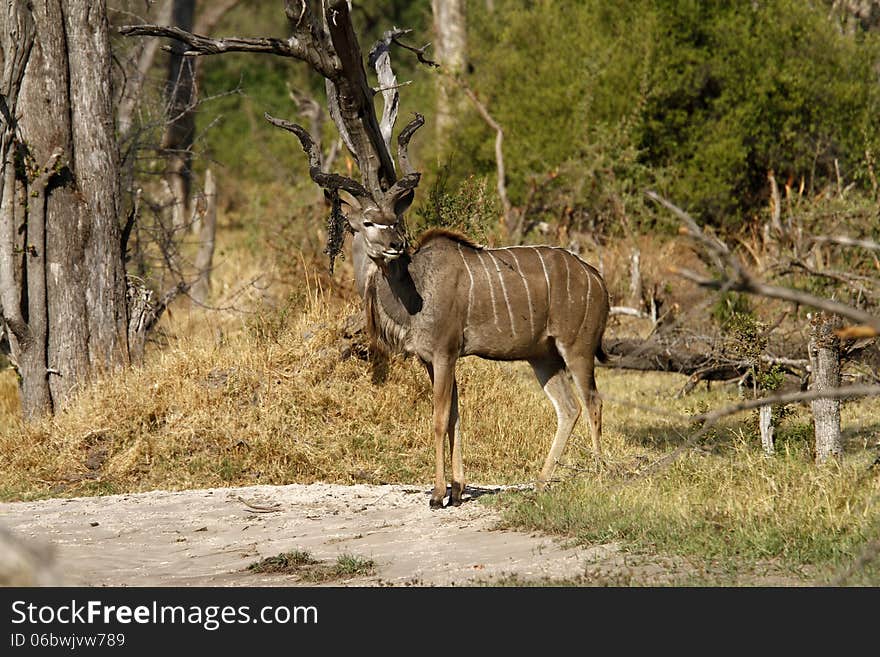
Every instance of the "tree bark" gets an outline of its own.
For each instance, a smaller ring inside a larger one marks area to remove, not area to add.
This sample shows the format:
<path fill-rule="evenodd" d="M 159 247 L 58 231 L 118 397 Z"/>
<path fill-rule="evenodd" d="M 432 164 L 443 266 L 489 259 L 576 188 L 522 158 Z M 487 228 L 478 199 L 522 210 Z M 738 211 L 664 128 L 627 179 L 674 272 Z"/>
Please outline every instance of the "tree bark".
<path fill-rule="evenodd" d="M 820 311 L 811 319 L 811 336 L 809 348 L 814 390 L 821 391 L 840 387 L 840 341 L 833 331 L 841 325 L 839 319 Z M 818 399 L 811 402 L 815 430 L 815 458 L 817 463 L 824 463 L 830 458 L 840 459 L 843 452 L 840 425 L 840 399 Z"/>
<path fill-rule="evenodd" d="M 172 215 L 174 229 L 180 230 L 186 227 L 190 219 L 190 198 L 192 154 L 191 150 L 195 132 L 195 106 L 196 102 L 195 65 L 193 58 L 183 56 L 187 46 L 175 40 L 171 46 L 165 93 L 168 115 L 162 147 L 166 152 L 166 176 L 172 195 Z M 186 31 L 193 31 L 195 0 L 173 0 L 171 24 Z"/>
<path fill-rule="evenodd" d="M 217 190 L 212 172 L 209 168 L 205 173 L 204 194 L 204 213 L 201 223 L 200 240 L 201 244 L 195 259 L 195 266 L 198 278 L 192 287 L 191 295 L 193 300 L 199 304 L 205 304 L 211 289 L 211 276 L 215 242 L 217 215 Z"/>
<path fill-rule="evenodd" d="M 639 309 L 642 307 L 642 299 L 643 295 L 641 271 L 640 266 L 640 252 L 638 248 L 633 248 L 630 258 L 630 271 L 629 302 L 630 306 Z"/>
<path fill-rule="evenodd" d="M 119 168 L 113 117 L 110 78 L 111 61 L 105 3 L 86 0 L 49 0 L 35 4 L 18 0 L 6 4 L 7 20 L 3 26 L 4 53 L 11 52 L 13 42 L 22 36 L 14 27 L 29 24 L 33 32 L 33 46 L 29 52 L 13 115 L 20 117 L 14 128 L 14 144 L 3 161 L 3 188 L 0 215 L 0 296 L 10 336 L 11 353 L 19 367 L 23 416 L 29 419 L 60 408 L 77 388 L 97 375 L 128 363 L 126 288 L 118 214 L 119 199 L 118 180 Z M 16 94 L 4 81 L 3 95 L 7 98 Z"/>
<path fill-rule="evenodd" d="M 464 71 L 466 64 L 466 50 L 467 40 L 465 6 L 464 0 L 431 0 L 434 21 L 435 43 L 435 51 L 438 59 L 448 75 L 437 76 L 437 107 L 436 126 L 438 142 L 441 146 L 447 142 L 449 133 L 454 124 L 455 116 L 461 108 L 461 102 L 454 83 L 449 76 L 456 77 Z"/>
<path fill-rule="evenodd" d="M 767 456 L 771 456 L 775 453 L 774 438 L 774 428 L 772 420 L 772 405 L 761 406 L 759 410 L 759 426 L 761 437 L 763 450 Z"/>

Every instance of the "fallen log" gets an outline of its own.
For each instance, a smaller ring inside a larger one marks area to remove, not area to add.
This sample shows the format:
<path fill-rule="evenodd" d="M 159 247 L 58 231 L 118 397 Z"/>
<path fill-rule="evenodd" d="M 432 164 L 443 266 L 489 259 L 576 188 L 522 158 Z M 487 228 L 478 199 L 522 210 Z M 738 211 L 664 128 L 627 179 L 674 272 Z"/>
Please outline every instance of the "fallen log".
<path fill-rule="evenodd" d="M 657 371 L 672 372 L 690 375 L 699 374 L 705 380 L 728 380 L 745 374 L 753 364 L 744 360 L 732 360 L 712 352 L 692 350 L 679 346 L 668 344 L 658 340 L 645 340 L 625 338 L 606 338 L 603 345 L 606 352 L 611 358 L 605 365 L 612 368 L 646 371 Z"/>
<path fill-rule="evenodd" d="M 610 358 L 604 366 L 616 369 L 671 372 L 688 375 L 690 378 L 679 394 L 688 394 L 700 381 L 728 381 L 746 378 L 752 374 L 755 363 L 750 360 L 732 357 L 704 344 L 701 348 L 684 346 L 661 339 L 642 339 L 606 337 L 602 345 Z M 761 362 L 777 367 L 779 371 L 793 376 L 802 381 L 806 379 L 810 370 L 809 360 L 761 355 Z"/>

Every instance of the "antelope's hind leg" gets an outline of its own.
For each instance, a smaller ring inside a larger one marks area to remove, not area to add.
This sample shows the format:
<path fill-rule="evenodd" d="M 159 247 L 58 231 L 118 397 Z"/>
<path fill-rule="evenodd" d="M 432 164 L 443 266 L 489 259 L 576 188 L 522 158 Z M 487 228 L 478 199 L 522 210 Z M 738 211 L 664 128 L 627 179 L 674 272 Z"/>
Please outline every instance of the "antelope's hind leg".
<path fill-rule="evenodd" d="M 601 459 L 602 411 L 602 401 L 597 391 L 594 374 L 595 364 L 593 355 L 588 356 L 572 355 L 566 352 L 565 357 L 567 367 L 572 377 L 575 389 L 587 413 L 587 417 L 590 427 L 594 451 L 597 457 Z"/>
<path fill-rule="evenodd" d="M 551 477 L 575 425 L 580 415 L 581 409 L 571 388 L 565 368 L 565 362 L 559 357 L 529 361 L 538 380 L 547 396 L 553 405 L 557 415 L 557 429 L 537 483 L 538 490 L 542 490 Z"/>

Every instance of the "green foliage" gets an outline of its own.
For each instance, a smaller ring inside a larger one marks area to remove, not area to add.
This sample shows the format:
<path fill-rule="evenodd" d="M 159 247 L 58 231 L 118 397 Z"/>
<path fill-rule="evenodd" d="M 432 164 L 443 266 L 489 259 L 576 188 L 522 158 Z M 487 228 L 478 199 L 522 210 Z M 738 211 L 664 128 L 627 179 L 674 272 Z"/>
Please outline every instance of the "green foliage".
<path fill-rule="evenodd" d="M 467 8 L 469 69 L 464 78 L 505 131 L 504 150 L 509 197 L 515 206 L 530 205 L 530 219 L 571 223 L 572 227 L 603 232 L 672 230 L 673 219 L 645 201 L 644 190 L 655 189 L 705 221 L 728 228 L 761 212 L 767 202 L 767 171 L 812 195 L 837 182 L 837 171 L 859 190 L 877 192 L 871 157 L 880 150 L 880 90 L 874 69 L 880 58 L 880 34 L 842 30 L 823 3 L 782 0 L 707 3 L 642 0 L 617 4 L 594 0 L 506 0 L 489 13 L 484 2 L 473 0 Z M 323 81 L 303 63 L 281 58 L 232 53 L 203 59 L 201 92 L 210 99 L 199 108 L 199 145 L 207 160 L 216 160 L 238 178 L 254 183 L 276 182 L 309 184 L 305 159 L 294 139 L 265 124 L 263 112 L 297 120 L 287 86 L 324 98 Z M 459 120 L 447 140 L 455 164 L 432 135 L 436 76 L 401 48 L 392 54 L 399 81 L 414 81 L 401 91 L 400 125 L 416 110 L 426 115 L 428 125 L 413 143 L 414 160 L 425 175 L 414 209 L 437 219 L 438 198 L 424 194 L 428 181 L 441 177 L 444 194 L 457 189 L 470 177 L 493 187 L 495 172 L 494 133 L 468 104 L 460 104 Z M 406 0 L 368 1 L 355 5 L 354 21 L 364 52 L 391 25 L 412 27 L 411 44 L 432 41 L 430 5 Z M 231 12 L 217 34 L 285 36 L 286 24 L 277 3 L 248 3 Z M 323 139 L 336 138 L 329 121 Z M 336 167 L 343 172 L 349 164 L 343 156 Z"/>
<path fill-rule="evenodd" d="M 488 189 L 486 178 L 466 177 L 454 191 L 450 190 L 451 163 L 447 163 L 439 172 L 433 184 L 428 188 L 426 196 L 416 213 L 418 218 L 417 232 L 431 228 L 446 228 L 458 231 L 480 243 L 487 243 L 500 215 L 499 203 L 494 190 Z"/>
<path fill-rule="evenodd" d="M 875 118 L 880 108 L 880 90 L 874 68 L 880 57 L 877 34 L 842 33 L 822 4 L 788 0 L 705 3 L 638 0 L 626 3 L 564 0 L 551 3 L 509 0 L 489 14 L 479 1 L 471 4 L 469 51 L 474 71 L 468 80 L 505 130 L 505 153 L 510 195 L 515 205 L 524 202 L 529 176 L 560 169 L 568 171 L 570 200 L 598 214 L 597 223 L 615 225 L 627 220 L 652 226 L 651 212 L 642 206 L 641 193 L 649 184 L 707 221 L 727 226 L 758 211 L 767 198 L 767 170 L 774 170 L 778 180 L 791 180 L 815 192 L 836 179 L 835 162 L 849 182 L 868 188 L 866 151 L 877 152 L 880 130 Z M 455 141 L 472 165 L 461 169 L 489 173 L 494 165 L 491 132 L 474 115 L 462 119 Z"/>
<path fill-rule="evenodd" d="M 727 291 L 720 294 L 711 309 L 711 313 L 714 320 L 722 329 L 729 325 L 735 316 L 740 315 L 745 315 L 751 313 L 751 309 L 747 295 L 740 293 Z"/>
<path fill-rule="evenodd" d="M 757 385 L 760 389 L 770 391 L 778 390 L 785 383 L 785 373 L 782 367 L 776 364 L 773 364 L 767 367 L 758 369 L 755 373 Z"/>
<path fill-rule="evenodd" d="M 761 357 L 765 354 L 768 342 L 767 326 L 756 317 L 751 308 L 747 295 L 733 292 L 723 292 L 718 298 L 711 310 L 712 317 L 728 340 L 728 353 L 751 363 L 750 370 L 754 385 L 757 390 L 771 391 L 779 389 L 785 381 L 785 371 L 781 366 L 764 362 Z"/>

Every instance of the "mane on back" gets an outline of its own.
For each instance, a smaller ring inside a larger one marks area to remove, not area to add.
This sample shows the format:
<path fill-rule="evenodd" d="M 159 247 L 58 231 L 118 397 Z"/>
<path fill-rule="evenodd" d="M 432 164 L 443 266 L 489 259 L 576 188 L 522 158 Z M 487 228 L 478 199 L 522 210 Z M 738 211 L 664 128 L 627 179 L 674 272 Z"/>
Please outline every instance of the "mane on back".
<path fill-rule="evenodd" d="M 414 252 L 419 250 L 432 242 L 442 238 L 445 238 L 457 243 L 467 246 L 474 249 L 484 249 L 482 245 L 478 244 L 466 236 L 456 231 L 445 228 L 431 228 L 420 234 L 416 241 Z"/>

